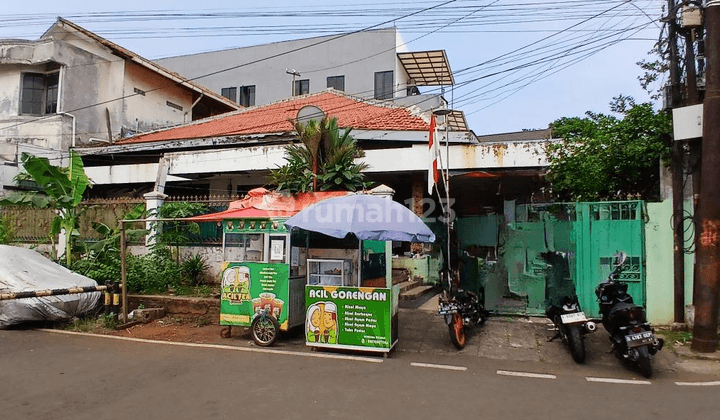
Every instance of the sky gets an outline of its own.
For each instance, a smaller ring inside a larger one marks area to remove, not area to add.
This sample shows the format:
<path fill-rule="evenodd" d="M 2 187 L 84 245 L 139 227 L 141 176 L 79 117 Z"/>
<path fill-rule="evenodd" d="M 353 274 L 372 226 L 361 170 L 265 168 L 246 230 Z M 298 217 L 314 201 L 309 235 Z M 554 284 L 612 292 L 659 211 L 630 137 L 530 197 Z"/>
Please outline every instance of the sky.
<path fill-rule="evenodd" d="M 158 58 L 392 26 L 398 27 L 409 51 L 445 50 L 455 77 L 455 86 L 445 88 L 444 94 L 452 108 L 464 111 L 470 129 L 480 135 L 546 128 L 557 118 L 583 116 L 585 112 L 610 113 L 609 104 L 617 95 L 633 96 L 637 102 L 653 102 L 637 79 L 643 72 L 636 62 L 654 57 L 648 54 L 661 36 L 664 0 L 629 1 L 621 0 L 398 0 L 394 2 L 370 0 L 332 2 L 315 0 L 213 1 L 146 1 L 127 0 L 120 2 L 74 0 L 70 2 L 37 0 L 30 2 L 5 2 L 0 19 L 0 38 L 37 39 L 61 16 L 148 59 Z M 440 92 L 438 88 L 424 87 L 420 93 Z M 662 80 L 652 88 L 659 89 Z"/>

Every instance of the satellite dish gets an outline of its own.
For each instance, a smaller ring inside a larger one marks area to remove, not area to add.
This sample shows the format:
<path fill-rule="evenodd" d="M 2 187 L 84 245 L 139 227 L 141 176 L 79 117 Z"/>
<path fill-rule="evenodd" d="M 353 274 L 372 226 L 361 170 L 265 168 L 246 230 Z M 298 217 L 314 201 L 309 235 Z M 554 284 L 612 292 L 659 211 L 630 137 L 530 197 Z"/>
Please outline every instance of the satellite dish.
<path fill-rule="evenodd" d="M 325 117 L 325 113 L 319 108 L 311 105 L 308 105 L 301 108 L 298 112 L 297 117 L 297 121 L 304 126 L 311 120 L 315 120 L 320 121 Z"/>

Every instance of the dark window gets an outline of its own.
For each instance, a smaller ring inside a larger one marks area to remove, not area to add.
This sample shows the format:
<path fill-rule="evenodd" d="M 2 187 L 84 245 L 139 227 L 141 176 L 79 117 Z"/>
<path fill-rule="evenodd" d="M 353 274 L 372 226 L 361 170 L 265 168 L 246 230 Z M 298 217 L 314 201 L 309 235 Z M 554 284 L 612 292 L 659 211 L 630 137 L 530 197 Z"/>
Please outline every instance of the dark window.
<path fill-rule="evenodd" d="M 340 91 L 344 91 L 345 90 L 344 83 L 344 76 L 330 76 L 332 77 L 327 77 L 327 86 L 328 88 L 332 88 Z"/>
<path fill-rule="evenodd" d="M 393 94 L 393 88 L 394 84 L 393 79 L 393 71 L 386 71 L 382 72 L 375 72 L 374 89 L 374 99 L 392 99 L 394 95 Z"/>
<path fill-rule="evenodd" d="M 55 72 L 50 74 L 24 73 L 22 77 L 21 114 L 30 114 L 39 115 L 57 113 L 59 73 Z"/>
<path fill-rule="evenodd" d="M 293 96 L 303 95 L 309 93 L 309 79 L 301 79 L 303 80 L 298 80 L 294 82 Z"/>
<path fill-rule="evenodd" d="M 59 73 L 56 73 L 47 74 L 45 79 L 46 85 L 45 112 L 45 114 L 52 114 L 57 112 L 58 92 Z"/>
<path fill-rule="evenodd" d="M 145 96 L 146 92 L 142 90 L 135 87 L 134 89 L 134 93 L 144 96 Z"/>
<path fill-rule="evenodd" d="M 407 96 L 421 95 L 420 94 L 420 92 L 417 86 L 408 86 L 407 89 L 407 93 L 406 91 Z"/>
<path fill-rule="evenodd" d="M 179 105 L 169 101 L 166 101 L 166 105 L 177 110 L 182 111 L 183 109 L 183 107 Z"/>
<path fill-rule="evenodd" d="M 232 100 L 233 102 L 237 102 L 237 88 L 235 87 L 230 87 L 228 88 L 221 88 L 221 95 L 226 98 Z"/>
<path fill-rule="evenodd" d="M 240 98 L 239 105 L 246 107 L 250 107 L 255 105 L 255 85 L 248 86 L 240 86 Z"/>

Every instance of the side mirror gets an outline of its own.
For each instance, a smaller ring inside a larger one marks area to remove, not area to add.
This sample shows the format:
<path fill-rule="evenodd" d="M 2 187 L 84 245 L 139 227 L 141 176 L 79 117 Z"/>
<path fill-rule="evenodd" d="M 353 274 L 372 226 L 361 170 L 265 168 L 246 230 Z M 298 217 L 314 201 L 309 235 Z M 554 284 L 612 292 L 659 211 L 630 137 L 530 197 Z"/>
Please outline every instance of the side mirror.
<path fill-rule="evenodd" d="M 624 265 L 627 260 L 627 254 L 621 251 L 618 251 L 613 257 L 613 261 L 614 261 L 613 265 L 615 265 L 616 269 L 620 268 L 623 264 Z"/>

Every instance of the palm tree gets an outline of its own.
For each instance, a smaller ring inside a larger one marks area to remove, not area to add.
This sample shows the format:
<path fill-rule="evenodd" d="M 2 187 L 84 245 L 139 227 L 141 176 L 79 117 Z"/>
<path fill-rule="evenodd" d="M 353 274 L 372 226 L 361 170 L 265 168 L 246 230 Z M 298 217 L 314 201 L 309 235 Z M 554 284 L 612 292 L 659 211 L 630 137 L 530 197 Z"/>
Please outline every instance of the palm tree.
<path fill-rule="evenodd" d="M 278 190 L 287 190 L 292 193 L 323 190 L 349 190 L 354 191 L 365 187 L 364 176 L 361 172 L 369 166 L 364 163 L 355 163 L 355 159 L 365 156 L 363 151 L 358 148 L 356 140 L 350 134 L 352 128 L 347 128 L 341 135 L 336 118 L 324 118 L 319 122 L 311 120 L 305 125 L 296 122 L 295 128 L 302 143 L 291 145 L 286 148 L 286 155 L 287 164 L 271 172 L 272 183 L 278 186 Z"/>

